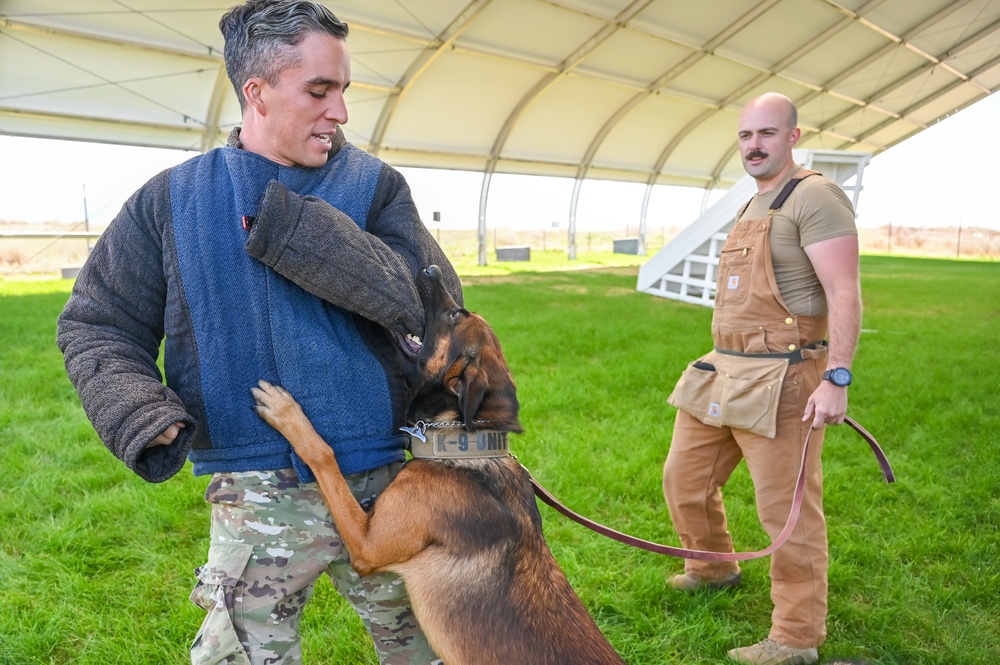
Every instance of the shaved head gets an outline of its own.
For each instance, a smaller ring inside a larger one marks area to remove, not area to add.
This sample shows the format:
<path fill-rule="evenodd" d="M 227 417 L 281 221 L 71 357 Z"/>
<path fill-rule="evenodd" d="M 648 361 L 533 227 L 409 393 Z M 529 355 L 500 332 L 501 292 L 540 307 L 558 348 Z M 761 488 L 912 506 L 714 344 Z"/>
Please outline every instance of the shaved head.
<path fill-rule="evenodd" d="M 744 106 L 743 113 L 754 108 L 767 107 L 774 109 L 782 109 L 786 115 L 787 119 L 787 128 L 792 129 L 796 128 L 798 124 L 798 117 L 797 108 L 788 96 L 773 92 L 767 92 L 753 99 Z"/>

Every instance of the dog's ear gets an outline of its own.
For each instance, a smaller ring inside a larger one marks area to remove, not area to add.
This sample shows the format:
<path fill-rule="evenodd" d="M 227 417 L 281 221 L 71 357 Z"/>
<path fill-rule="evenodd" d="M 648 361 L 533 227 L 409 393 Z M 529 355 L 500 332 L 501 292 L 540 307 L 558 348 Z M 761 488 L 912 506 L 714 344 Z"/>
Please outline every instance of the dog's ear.
<path fill-rule="evenodd" d="M 467 430 L 472 431 L 474 417 L 479 409 L 489 385 L 487 373 L 481 370 L 478 364 L 468 366 L 463 378 L 464 389 L 459 394 L 459 406 L 462 411 Z"/>
<path fill-rule="evenodd" d="M 489 386 L 488 374 L 480 366 L 478 358 L 474 351 L 462 355 L 451 367 L 444 378 L 443 386 L 457 397 L 466 429 L 471 431 L 475 415 L 478 411 Z"/>

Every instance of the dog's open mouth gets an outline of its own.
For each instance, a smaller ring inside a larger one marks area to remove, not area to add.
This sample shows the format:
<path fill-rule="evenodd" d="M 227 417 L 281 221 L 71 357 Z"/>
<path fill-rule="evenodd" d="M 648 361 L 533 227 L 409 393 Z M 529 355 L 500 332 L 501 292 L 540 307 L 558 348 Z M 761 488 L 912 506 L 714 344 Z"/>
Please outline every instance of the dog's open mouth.
<path fill-rule="evenodd" d="M 403 335 L 399 333 L 393 333 L 399 346 L 405 355 L 415 360 L 422 349 L 423 344 L 421 339 L 415 335 L 411 334 Z"/>

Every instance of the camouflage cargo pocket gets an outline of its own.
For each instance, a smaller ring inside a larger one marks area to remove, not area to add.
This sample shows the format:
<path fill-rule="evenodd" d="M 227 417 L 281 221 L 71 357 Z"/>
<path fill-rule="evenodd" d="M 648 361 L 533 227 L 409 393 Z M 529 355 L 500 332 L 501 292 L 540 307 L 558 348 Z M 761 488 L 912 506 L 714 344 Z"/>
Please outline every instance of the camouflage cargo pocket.
<path fill-rule="evenodd" d="M 206 564 L 194 570 L 198 581 L 189 599 L 203 609 L 210 610 L 225 599 L 226 594 L 231 596 L 233 589 L 242 577 L 253 551 L 253 545 L 242 543 L 211 543 Z M 228 606 L 232 605 L 231 600 L 224 603 Z"/>
<path fill-rule="evenodd" d="M 195 571 L 198 581 L 189 599 L 208 613 L 191 646 L 192 663 L 212 663 L 223 662 L 249 665 L 250 661 L 240 641 L 235 628 L 235 613 L 242 604 L 238 594 L 243 594 L 240 582 L 253 551 L 253 545 L 241 543 L 211 543 L 206 564 Z"/>

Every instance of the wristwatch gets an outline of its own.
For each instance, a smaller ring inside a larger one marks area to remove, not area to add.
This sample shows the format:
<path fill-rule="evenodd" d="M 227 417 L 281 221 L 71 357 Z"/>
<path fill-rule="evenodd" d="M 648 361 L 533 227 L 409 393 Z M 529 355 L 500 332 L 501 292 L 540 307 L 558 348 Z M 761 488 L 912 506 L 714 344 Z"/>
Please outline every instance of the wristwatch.
<path fill-rule="evenodd" d="M 826 371 L 823 376 L 823 380 L 827 380 L 839 387 L 844 387 L 849 386 L 852 382 L 853 376 L 849 369 L 838 367 Z"/>

